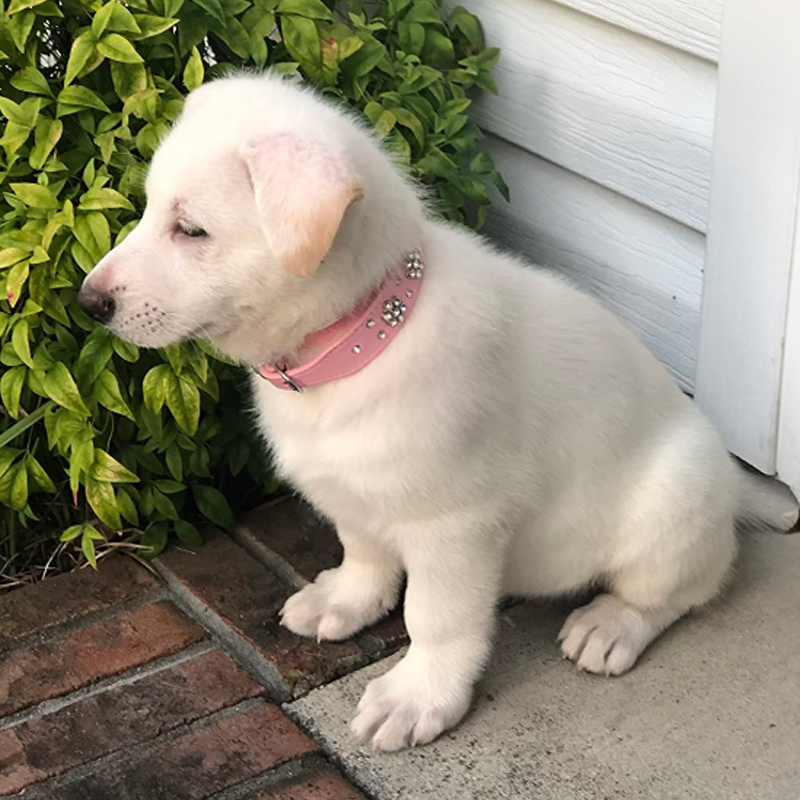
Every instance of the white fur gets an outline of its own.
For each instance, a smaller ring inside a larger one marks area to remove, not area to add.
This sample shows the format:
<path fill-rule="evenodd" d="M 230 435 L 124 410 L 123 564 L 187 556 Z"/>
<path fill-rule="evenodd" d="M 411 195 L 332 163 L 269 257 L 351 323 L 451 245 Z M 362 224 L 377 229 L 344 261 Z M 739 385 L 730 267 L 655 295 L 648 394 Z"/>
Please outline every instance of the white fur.
<path fill-rule="evenodd" d="M 561 633 L 563 653 L 586 671 L 617 674 L 630 668 L 650 641 L 677 618 L 716 595 L 735 557 L 734 517 L 737 473 L 713 428 L 638 341 L 600 304 L 554 276 L 499 251 L 469 232 L 429 219 L 416 191 L 363 128 L 315 96 L 272 77 L 240 77 L 214 82 L 191 95 L 182 118 L 155 157 L 148 180 L 148 208 L 137 230 L 103 261 L 87 280 L 114 292 L 118 310 L 110 327 L 140 345 L 161 346 L 202 332 L 226 353 L 253 365 L 298 352 L 304 337 L 351 309 L 411 247 L 424 248 L 426 278 L 418 306 L 393 345 L 356 376 L 300 393 L 279 391 L 255 376 L 253 387 L 259 418 L 281 471 L 336 526 L 345 548 L 344 563 L 292 597 L 283 609 L 283 624 L 303 635 L 339 640 L 378 620 L 396 601 L 404 573 L 408 578 L 404 613 L 412 644 L 403 661 L 368 687 L 352 725 L 356 737 L 378 749 L 392 750 L 429 741 L 460 720 L 469 707 L 473 686 L 489 656 L 497 601 L 504 594 L 539 596 L 573 592 L 598 581 L 608 592 L 571 616 Z M 365 197 L 350 207 L 327 257 L 315 274 L 301 279 L 281 267 L 270 248 L 270 219 L 259 219 L 242 151 L 253 138 L 274 133 L 325 140 L 357 175 Z M 184 240 L 173 231 L 176 198 L 192 221 L 210 232 L 207 241 Z"/>

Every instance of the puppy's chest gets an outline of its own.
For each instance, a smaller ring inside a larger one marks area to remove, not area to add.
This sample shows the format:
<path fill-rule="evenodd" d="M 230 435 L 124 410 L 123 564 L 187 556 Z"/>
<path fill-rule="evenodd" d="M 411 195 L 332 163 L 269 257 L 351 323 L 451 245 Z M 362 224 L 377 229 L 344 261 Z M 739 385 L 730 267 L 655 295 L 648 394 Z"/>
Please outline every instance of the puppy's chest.
<path fill-rule="evenodd" d="M 399 486 L 407 486 L 415 471 L 415 463 L 419 457 L 419 447 L 413 447 L 404 419 L 370 410 L 350 415 L 303 414 L 294 409 L 287 410 L 273 407 L 262 410 L 261 424 L 272 445 L 281 472 L 313 499 L 325 498 L 327 505 L 344 502 L 349 506 L 356 502 L 374 503 L 387 494 L 397 494 Z"/>

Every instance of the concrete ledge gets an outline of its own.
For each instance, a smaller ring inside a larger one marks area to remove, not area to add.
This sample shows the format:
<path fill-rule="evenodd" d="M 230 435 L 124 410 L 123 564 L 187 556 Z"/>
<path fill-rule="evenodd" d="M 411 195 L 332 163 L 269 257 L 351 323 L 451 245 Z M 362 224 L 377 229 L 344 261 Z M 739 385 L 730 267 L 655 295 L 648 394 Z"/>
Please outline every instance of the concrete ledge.
<path fill-rule="evenodd" d="M 495 657 L 483 681 L 471 716 L 456 730 L 428 747 L 393 755 L 376 755 L 354 745 L 346 729 L 367 680 L 387 669 L 387 662 L 371 666 L 316 691 L 288 706 L 289 713 L 331 752 L 348 776 L 377 799 L 498 800 L 502 798 L 652 800 L 695 798 L 706 800 L 797 800 L 800 796 L 800 537 L 772 535 L 745 537 L 737 576 L 726 596 L 714 606 L 679 623 L 649 649 L 631 674 L 611 680 L 582 674 L 561 659 L 554 640 L 565 614 L 555 609 L 525 604 L 503 612 Z"/>

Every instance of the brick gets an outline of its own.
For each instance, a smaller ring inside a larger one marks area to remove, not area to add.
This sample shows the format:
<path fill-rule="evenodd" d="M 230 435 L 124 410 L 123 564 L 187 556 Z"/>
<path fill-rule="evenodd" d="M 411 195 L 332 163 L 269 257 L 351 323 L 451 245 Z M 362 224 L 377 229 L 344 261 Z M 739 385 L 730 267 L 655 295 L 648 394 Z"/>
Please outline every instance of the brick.
<path fill-rule="evenodd" d="M 195 551 L 184 548 L 172 548 L 160 557 L 160 563 L 172 572 L 185 587 L 220 616 L 231 628 L 257 648 L 262 655 L 275 666 L 296 694 L 341 676 L 366 663 L 369 658 L 356 641 L 318 643 L 311 639 L 299 637 L 280 625 L 278 613 L 286 599 L 294 590 L 222 532 L 210 529 L 205 538 L 205 543 Z"/>
<path fill-rule="evenodd" d="M 260 695 L 264 690 L 224 653 L 215 649 L 157 673 L 86 698 L 45 717 L 25 722 L 0 732 L 0 795 L 13 793 L 79 765 L 120 750 L 142 743 L 229 706 Z"/>
<path fill-rule="evenodd" d="M 34 634 L 75 619 L 112 607 L 122 601 L 142 594 L 157 587 L 158 583 L 146 570 L 129 558 L 120 555 L 102 559 L 98 571 L 84 569 L 65 574 L 15 590 L 0 597 L 0 649 L 8 645 L 14 640 Z"/>
<path fill-rule="evenodd" d="M 136 753 L 114 768 L 93 774 L 59 787 L 58 800 L 200 800 L 258 775 L 281 764 L 314 751 L 316 746 L 275 706 L 262 703 L 253 707 L 187 732 L 152 752 Z"/>
<path fill-rule="evenodd" d="M 248 513 L 240 523 L 240 531 L 258 546 L 267 550 L 276 558 L 281 560 L 296 574 L 306 581 L 311 583 L 321 571 L 338 566 L 343 559 L 343 550 L 333 527 L 323 519 L 306 502 L 293 498 L 276 504 L 267 504 Z M 387 655 L 405 645 L 408 639 L 402 615 L 402 602 L 397 609 L 385 619 L 366 631 L 372 639 L 372 646 L 383 655 Z"/>
<path fill-rule="evenodd" d="M 240 522 L 240 529 L 259 545 L 269 550 L 284 561 L 304 580 L 311 582 L 320 571 L 338 566 L 342 562 L 343 550 L 333 527 L 315 513 L 309 505 L 297 499 L 292 499 L 276 504 L 267 504 L 248 513 Z"/>
<path fill-rule="evenodd" d="M 45 700 L 63 695 L 101 679 L 110 677 L 158 658 L 173 654 L 206 637 L 205 632 L 168 602 L 159 602 L 131 611 L 121 613 L 114 617 L 71 632 L 58 639 L 10 652 L 0 663 L 0 716 L 8 715 Z"/>
<path fill-rule="evenodd" d="M 364 800 L 364 796 L 339 775 L 333 768 L 325 767 L 311 777 L 307 777 L 288 783 L 278 784 L 266 793 L 255 796 L 251 800 Z"/>

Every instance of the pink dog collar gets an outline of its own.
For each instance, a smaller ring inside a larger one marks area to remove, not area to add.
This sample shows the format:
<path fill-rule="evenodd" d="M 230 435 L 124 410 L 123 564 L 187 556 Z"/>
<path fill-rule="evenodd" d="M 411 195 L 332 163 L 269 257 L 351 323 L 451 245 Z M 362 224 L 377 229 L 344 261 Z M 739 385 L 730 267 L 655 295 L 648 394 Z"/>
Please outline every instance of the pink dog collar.
<path fill-rule="evenodd" d="M 390 272 L 385 281 L 373 295 L 347 316 L 308 337 L 303 346 L 308 347 L 331 341 L 316 357 L 306 364 L 290 369 L 273 365 L 261 365 L 256 370 L 260 376 L 279 389 L 301 391 L 306 388 L 347 377 L 361 370 L 387 348 L 410 315 L 418 299 L 423 280 L 424 268 L 420 252 L 416 250 L 405 256 L 401 270 Z"/>

